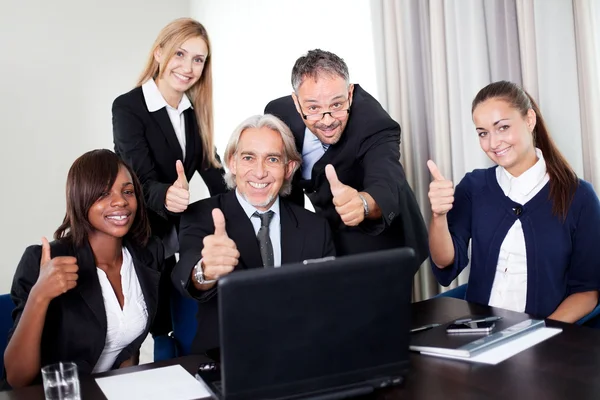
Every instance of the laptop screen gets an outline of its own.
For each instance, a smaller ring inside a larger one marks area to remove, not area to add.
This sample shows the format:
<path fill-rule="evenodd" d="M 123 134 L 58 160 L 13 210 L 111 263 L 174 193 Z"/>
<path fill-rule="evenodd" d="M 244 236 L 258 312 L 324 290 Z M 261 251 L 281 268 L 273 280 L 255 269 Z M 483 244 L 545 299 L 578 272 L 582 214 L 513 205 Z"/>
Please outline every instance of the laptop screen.
<path fill-rule="evenodd" d="M 352 385 L 402 374 L 408 364 L 408 336 L 412 279 L 416 269 L 414 251 L 405 248 L 345 257 L 320 263 L 286 265 L 278 269 L 261 269 L 237 272 L 221 279 L 219 286 L 219 301 L 223 389 L 227 397 L 238 394 L 249 398 L 261 396 L 281 396 L 287 394 L 322 390 L 331 387 Z"/>

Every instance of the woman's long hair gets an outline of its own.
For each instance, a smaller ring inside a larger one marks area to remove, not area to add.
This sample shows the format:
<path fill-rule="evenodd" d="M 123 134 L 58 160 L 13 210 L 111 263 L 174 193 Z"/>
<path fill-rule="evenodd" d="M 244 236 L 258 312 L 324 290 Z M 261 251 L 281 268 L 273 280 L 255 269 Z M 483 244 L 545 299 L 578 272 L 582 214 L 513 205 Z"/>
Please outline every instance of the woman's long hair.
<path fill-rule="evenodd" d="M 215 155 L 214 140 L 213 105 L 212 69 L 211 56 L 211 46 L 207 31 L 202 24 L 192 18 L 181 18 L 173 21 L 163 28 L 160 32 L 152 47 L 143 71 L 137 82 L 136 86 L 140 86 L 150 79 L 155 79 L 163 74 L 164 70 L 178 48 L 188 39 L 199 37 L 205 41 L 208 51 L 201 77 L 185 94 L 190 98 L 194 110 L 203 147 L 203 168 L 221 166 Z M 162 65 L 157 62 L 154 55 L 159 47 L 164 55 L 164 61 Z"/>
<path fill-rule="evenodd" d="M 530 108 L 536 113 L 536 125 L 533 131 L 533 137 L 534 145 L 541 150 L 546 163 L 547 172 L 550 179 L 550 197 L 553 202 L 553 213 L 559 216 L 564 220 L 567 215 L 569 208 L 578 185 L 578 179 L 576 174 L 565 158 L 557 148 L 549 133 L 539 107 L 531 96 L 519 86 L 506 80 L 492 83 L 481 89 L 472 102 L 472 113 L 477 105 L 489 99 L 497 99 L 504 100 L 518 110 L 524 118 Z"/>

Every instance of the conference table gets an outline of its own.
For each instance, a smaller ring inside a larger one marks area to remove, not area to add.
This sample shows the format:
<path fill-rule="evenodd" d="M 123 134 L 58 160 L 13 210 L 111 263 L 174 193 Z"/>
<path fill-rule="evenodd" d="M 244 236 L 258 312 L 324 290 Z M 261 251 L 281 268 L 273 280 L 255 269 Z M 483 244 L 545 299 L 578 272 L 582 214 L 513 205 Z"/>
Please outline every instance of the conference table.
<path fill-rule="evenodd" d="M 509 399 L 600 399 L 600 329 L 578 326 L 547 320 L 545 325 L 564 329 L 561 333 L 518 354 L 496 365 L 478 364 L 423 355 L 411 353 L 411 369 L 402 386 L 380 390 L 359 399 Z M 453 298 L 439 297 L 412 304 L 412 328 L 431 323 L 440 323 L 470 315 L 496 315 L 516 323 L 530 317 L 526 314 L 475 304 Z M 188 356 L 180 358 L 132 367 L 80 379 L 82 400 L 105 400 L 104 396 L 95 381 L 94 377 L 117 375 L 178 364 L 193 375 L 199 364 L 207 359 L 202 356 Z M 0 400 L 44 400 L 43 388 L 39 385 L 11 391 L 0 392 Z"/>

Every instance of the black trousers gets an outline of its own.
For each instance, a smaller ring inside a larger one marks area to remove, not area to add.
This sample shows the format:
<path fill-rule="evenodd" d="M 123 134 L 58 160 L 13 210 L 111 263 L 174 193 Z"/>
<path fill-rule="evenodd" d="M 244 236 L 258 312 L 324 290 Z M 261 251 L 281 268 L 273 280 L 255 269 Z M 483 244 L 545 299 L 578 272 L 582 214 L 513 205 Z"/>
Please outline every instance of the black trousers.
<path fill-rule="evenodd" d="M 171 281 L 171 274 L 176 263 L 175 255 L 165 259 L 163 272 L 162 271 L 159 283 L 158 304 L 156 315 L 151 327 L 150 332 L 153 336 L 159 336 L 168 334 L 173 330 L 172 326 L 171 303 L 171 295 L 174 288 Z"/>

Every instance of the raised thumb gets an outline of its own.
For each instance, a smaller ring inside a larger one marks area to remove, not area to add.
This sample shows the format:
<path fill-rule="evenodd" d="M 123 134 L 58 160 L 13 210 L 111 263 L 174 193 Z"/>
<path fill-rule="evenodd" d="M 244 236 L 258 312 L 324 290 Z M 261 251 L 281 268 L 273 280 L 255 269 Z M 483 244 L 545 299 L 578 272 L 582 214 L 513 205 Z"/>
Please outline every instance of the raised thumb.
<path fill-rule="evenodd" d="M 434 161 L 428 159 L 427 164 L 428 168 L 434 180 L 445 180 L 444 176 L 442 175 Z"/>
<path fill-rule="evenodd" d="M 216 208 L 212 210 L 212 216 L 215 229 L 214 234 L 216 236 L 227 236 L 227 234 L 225 226 L 225 218 L 222 212 L 219 208 Z"/>
<path fill-rule="evenodd" d="M 339 180 L 337 176 L 337 174 L 333 165 L 329 164 L 325 167 L 325 169 L 326 177 L 329 182 L 332 194 L 335 196 L 339 190 L 340 189 L 344 186 Z"/>
<path fill-rule="evenodd" d="M 188 181 L 186 177 L 184 168 L 182 162 L 179 160 L 177 160 L 176 163 L 177 179 L 176 184 L 181 188 L 188 190 L 189 186 Z"/>
<path fill-rule="evenodd" d="M 40 266 L 43 266 L 50 262 L 51 258 L 51 251 L 49 243 L 46 237 L 42 237 L 41 242 L 42 240 L 42 252 L 41 257 Z"/>

